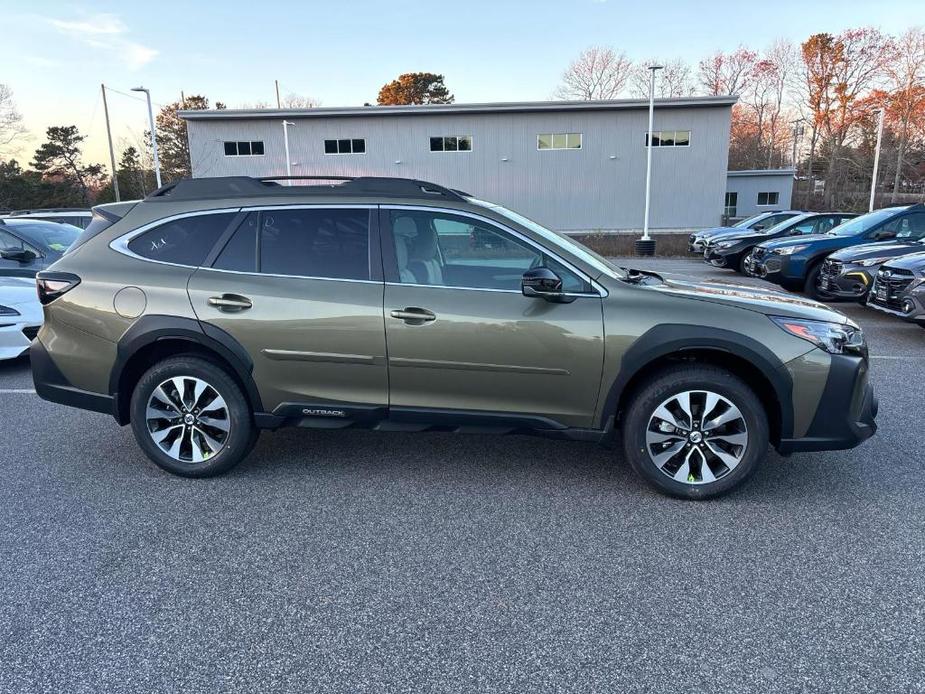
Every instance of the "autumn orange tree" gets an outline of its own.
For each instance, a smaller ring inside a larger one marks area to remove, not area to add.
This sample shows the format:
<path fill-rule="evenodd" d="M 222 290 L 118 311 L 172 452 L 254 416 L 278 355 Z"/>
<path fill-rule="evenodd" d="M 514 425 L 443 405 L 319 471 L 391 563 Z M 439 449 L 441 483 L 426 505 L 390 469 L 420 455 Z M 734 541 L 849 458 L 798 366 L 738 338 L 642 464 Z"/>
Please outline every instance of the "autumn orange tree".
<path fill-rule="evenodd" d="M 384 85 L 380 90 L 377 101 L 378 105 L 438 104 L 448 104 L 454 102 L 454 97 L 444 84 L 444 75 L 426 72 L 401 74 L 397 79 Z"/>

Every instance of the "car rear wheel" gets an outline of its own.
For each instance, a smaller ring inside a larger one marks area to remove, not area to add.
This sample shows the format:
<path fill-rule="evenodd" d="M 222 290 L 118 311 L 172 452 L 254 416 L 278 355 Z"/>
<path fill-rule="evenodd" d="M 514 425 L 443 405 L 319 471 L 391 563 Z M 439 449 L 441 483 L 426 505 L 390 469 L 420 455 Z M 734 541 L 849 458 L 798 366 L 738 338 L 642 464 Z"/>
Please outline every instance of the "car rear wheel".
<path fill-rule="evenodd" d="M 144 452 L 157 465 L 174 474 L 190 477 L 206 477 L 221 474 L 231 469 L 248 454 L 256 441 L 257 433 L 247 401 L 239 386 L 220 366 L 198 356 L 178 356 L 156 363 L 142 376 L 134 390 L 131 402 L 131 424 L 137 441 Z"/>
<path fill-rule="evenodd" d="M 769 439 L 769 432 L 766 413 L 755 393 L 738 377 L 720 368 L 703 365 L 673 367 L 663 372 L 643 386 L 637 393 L 626 414 L 623 430 L 625 455 L 636 472 L 657 489 L 672 496 L 688 499 L 704 499 L 727 493 L 745 481 L 766 458 Z"/>

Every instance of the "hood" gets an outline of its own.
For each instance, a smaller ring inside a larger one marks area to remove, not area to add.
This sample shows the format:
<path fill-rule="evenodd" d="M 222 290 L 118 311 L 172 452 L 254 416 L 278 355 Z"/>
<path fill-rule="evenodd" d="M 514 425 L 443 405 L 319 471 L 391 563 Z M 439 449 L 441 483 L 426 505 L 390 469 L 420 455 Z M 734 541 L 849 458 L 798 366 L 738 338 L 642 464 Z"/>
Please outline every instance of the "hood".
<path fill-rule="evenodd" d="M 674 278 L 665 280 L 663 284 L 648 285 L 648 289 L 664 293 L 721 304 L 731 305 L 765 314 L 810 320 L 844 323 L 848 320 L 844 315 L 827 307 L 823 304 L 795 294 L 758 287 L 706 282 L 701 283 Z"/>
<path fill-rule="evenodd" d="M 10 276 L 0 276 L 0 305 L 11 306 L 34 303 L 38 303 L 35 280 L 30 278 Z"/>
<path fill-rule="evenodd" d="M 830 255 L 832 259 L 844 262 L 853 262 L 870 258 L 899 256 L 905 254 L 925 251 L 925 245 L 917 241 L 901 241 L 891 240 L 891 241 L 863 244 L 838 251 Z"/>
<path fill-rule="evenodd" d="M 925 251 L 921 252 L 904 255 L 901 257 L 893 259 L 881 266 L 883 268 L 887 267 L 921 272 L 925 272 Z"/>
<path fill-rule="evenodd" d="M 840 237 L 822 234 L 809 234 L 811 235 L 790 236 L 777 239 L 769 240 L 760 244 L 763 247 L 770 249 L 800 245 L 811 242 L 833 241 Z"/>
<path fill-rule="evenodd" d="M 734 227 L 718 227 L 710 229 L 704 231 L 698 232 L 697 236 L 703 239 L 707 239 L 722 235 L 734 233 L 739 233 L 743 231 L 742 229 Z"/>

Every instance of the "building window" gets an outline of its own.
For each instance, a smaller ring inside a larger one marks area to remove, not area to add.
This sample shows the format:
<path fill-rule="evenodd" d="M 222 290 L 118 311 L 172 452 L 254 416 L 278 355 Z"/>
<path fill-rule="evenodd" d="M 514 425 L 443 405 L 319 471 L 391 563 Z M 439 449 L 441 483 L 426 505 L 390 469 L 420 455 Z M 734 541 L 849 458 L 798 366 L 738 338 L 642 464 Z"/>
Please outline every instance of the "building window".
<path fill-rule="evenodd" d="M 779 192 L 759 192 L 757 196 L 757 205 L 762 206 L 777 205 L 779 201 Z"/>
<path fill-rule="evenodd" d="M 264 155 L 264 145 L 263 141 L 224 141 L 224 152 L 225 156 L 260 156 Z"/>
<path fill-rule="evenodd" d="M 676 131 L 668 130 L 654 131 L 652 132 L 653 147 L 686 147 L 690 145 L 690 140 L 691 130 L 680 130 Z M 646 133 L 645 141 L 648 145 L 648 133 Z"/>
<path fill-rule="evenodd" d="M 365 139 L 359 138 L 353 139 L 326 139 L 324 142 L 324 148 L 325 154 L 331 155 L 346 154 L 366 154 Z"/>
<path fill-rule="evenodd" d="M 543 150 L 582 149 L 582 133 L 547 133 L 537 135 L 537 150 Z"/>
<path fill-rule="evenodd" d="M 468 152 L 472 151 L 472 135 L 464 136 L 443 136 L 430 138 L 430 152 Z"/>
<path fill-rule="evenodd" d="M 726 192 L 725 196 L 724 211 L 724 216 L 729 217 L 735 217 L 737 212 L 737 192 Z"/>

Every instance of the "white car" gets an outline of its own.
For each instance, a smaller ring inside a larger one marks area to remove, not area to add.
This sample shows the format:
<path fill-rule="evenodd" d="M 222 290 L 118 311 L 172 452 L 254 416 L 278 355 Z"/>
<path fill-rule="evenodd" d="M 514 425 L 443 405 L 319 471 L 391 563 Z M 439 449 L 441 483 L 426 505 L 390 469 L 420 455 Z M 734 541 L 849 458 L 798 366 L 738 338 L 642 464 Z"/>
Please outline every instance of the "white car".
<path fill-rule="evenodd" d="M 27 352 L 43 321 L 43 311 L 37 297 L 35 280 L 31 278 L 0 276 L 0 360 L 16 358 Z"/>

